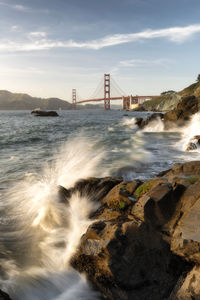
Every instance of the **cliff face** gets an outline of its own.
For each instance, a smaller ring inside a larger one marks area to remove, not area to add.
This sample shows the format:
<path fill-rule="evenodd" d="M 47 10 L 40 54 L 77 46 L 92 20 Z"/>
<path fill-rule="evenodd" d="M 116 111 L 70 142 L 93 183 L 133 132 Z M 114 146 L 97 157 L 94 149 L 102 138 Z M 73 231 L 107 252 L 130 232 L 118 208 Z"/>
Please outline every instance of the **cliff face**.
<path fill-rule="evenodd" d="M 200 82 L 198 82 L 193 84 L 188 87 L 177 93 L 173 93 L 165 95 L 160 96 L 159 98 L 148 101 L 143 104 L 144 109 L 146 110 L 153 111 L 151 110 L 160 111 L 168 111 L 176 108 L 182 98 L 193 96 L 198 97 L 200 97 Z"/>
<path fill-rule="evenodd" d="M 147 110 L 152 111 L 150 110 L 161 111 L 167 111 L 175 108 L 179 102 L 181 98 L 181 96 L 177 93 L 173 93 L 171 94 L 161 96 L 158 98 L 154 100 L 147 101 L 143 104 L 143 108 L 144 106 L 145 110 Z"/>

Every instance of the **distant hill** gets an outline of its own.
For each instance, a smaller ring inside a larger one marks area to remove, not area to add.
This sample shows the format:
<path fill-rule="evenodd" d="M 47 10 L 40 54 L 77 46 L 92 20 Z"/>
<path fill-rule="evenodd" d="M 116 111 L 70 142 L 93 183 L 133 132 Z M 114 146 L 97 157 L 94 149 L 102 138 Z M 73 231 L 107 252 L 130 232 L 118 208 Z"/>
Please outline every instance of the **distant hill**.
<path fill-rule="evenodd" d="M 60 108 L 64 110 L 68 110 L 72 109 L 72 106 L 69 102 L 62 100 L 58 98 L 52 98 L 42 99 L 44 98 L 31 97 L 30 95 L 21 93 L 12 93 L 8 91 L 4 90 L 0 90 L 0 110 L 32 110 L 36 108 L 39 108 L 43 110 L 57 110 Z M 96 109 L 100 108 L 99 105 L 95 105 L 90 104 L 86 105 L 78 105 L 77 108 L 79 109 L 83 109 L 92 108 Z"/>
<path fill-rule="evenodd" d="M 167 95 L 162 95 L 159 97 L 155 99 L 148 101 L 145 102 L 142 106 L 147 110 L 166 111 L 174 109 L 180 101 L 182 97 L 194 96 L 199 97 L 200 97 L 200 82 L 197 82 L 187 87 L 181 91 L 176 93 L 177 92 L 166 94 Z"/>

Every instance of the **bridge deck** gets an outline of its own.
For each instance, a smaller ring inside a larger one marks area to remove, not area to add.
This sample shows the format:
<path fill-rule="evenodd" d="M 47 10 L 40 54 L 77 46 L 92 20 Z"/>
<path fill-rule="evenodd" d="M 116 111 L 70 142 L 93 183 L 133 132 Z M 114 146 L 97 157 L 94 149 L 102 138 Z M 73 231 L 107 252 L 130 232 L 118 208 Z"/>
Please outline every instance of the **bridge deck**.
<path fill-rule="evenodd" d="M 96 102 L 103 101 L 106 99 L 104 98 L 97 98 L 93 99 L 89 99 L 78 101 L 75 103 L 77 104 L 89 102 Z M 151 98 L 153 98 L 151 99 L 156 98 L 160 96 L 132 96 L 133 99 L 138 99 Z M 123 98 L 127 99 L 125 98 L 129 98 L 129 96 L 121 96 L 117 97 L 112 97 L 107 100 L 122 100 Z"/>

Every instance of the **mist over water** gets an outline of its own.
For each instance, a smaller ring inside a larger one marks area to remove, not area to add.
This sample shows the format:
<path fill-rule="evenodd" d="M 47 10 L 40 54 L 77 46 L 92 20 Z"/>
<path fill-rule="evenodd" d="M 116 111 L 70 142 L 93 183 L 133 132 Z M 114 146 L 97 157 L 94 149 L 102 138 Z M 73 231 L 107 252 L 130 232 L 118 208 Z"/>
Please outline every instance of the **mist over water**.
<path fill-rule="evenodd" d="M 67 204 L 60 201 L 58 189 L 59 184 L 68 189 L 72 187 L 78 179 L 95 176 L 100 177 L 115 175 L 123 176 L 125 180 L 131 180 L 136 178 L 145 179 L 150 178 L 162 171 L 171 167 L 174 162 L 180 162 L 200 158 L 198 151 L 189 153 L 184 151 L 185 143 L 194 135 L 199 134 L 199 115 L 195 116 L 187 128 L 181 129 L 174 129 L 166 132 L 160 123 L 156 122 L 144 130 L 137 130 L 135 123 L 135 117 L 145 116 L 146 113 L 135 113 L 129 112 L 125 117 L 123 112 L 117 111 L 69 111 L 61 112 L 60 118 L 35 118 L 28 112 L 1 112 L 0 144 L 1 148 L 0 193 L 0 220 L 1 228 L 0 255 L 0 287 L 8 292 L 13 299 L 33 300 L 98 299 L 100 295 L 89 286 L 84 276 L 79 274 L 69 266 L 69 260 L 75 252 L 79 244 L 80 239 L 91 222 L 89 218 L 90 213 L 97 208 L 97 204 L 92 203 L 89 196 L 82 197 L 77 193 L 73 194 Z"/>

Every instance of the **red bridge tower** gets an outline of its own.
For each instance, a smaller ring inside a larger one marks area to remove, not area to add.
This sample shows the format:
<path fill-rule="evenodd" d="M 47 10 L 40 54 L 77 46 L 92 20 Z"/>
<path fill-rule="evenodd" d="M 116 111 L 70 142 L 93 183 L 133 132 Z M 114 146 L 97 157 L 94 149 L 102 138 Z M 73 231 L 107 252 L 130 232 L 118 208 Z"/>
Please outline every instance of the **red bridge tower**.
<path fill-rule="evenodd" d="M 110 74 L 104 74 L 104 110 L 110 110 Z"/>
<path fill-rule="evenodd" d="M 76 89 L 72 89 L 72 109 L 76 109 Z"/>

